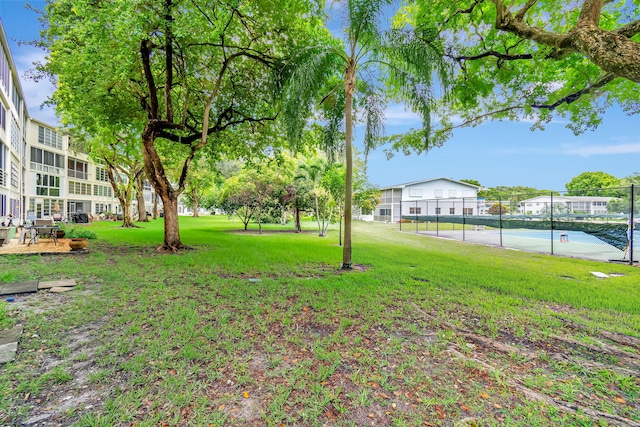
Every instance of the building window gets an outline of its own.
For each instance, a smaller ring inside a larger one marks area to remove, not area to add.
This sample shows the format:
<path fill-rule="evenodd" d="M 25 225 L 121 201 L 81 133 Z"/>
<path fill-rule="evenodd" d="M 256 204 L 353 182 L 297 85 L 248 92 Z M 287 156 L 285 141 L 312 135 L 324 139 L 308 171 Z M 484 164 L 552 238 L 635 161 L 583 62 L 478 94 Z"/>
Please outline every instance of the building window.
<path fill-rule="evenodd" d="M 20 131 L 17 120 L 12 120 L 11 133 L 11 146 L 16 153 L 20 153 Z"/>
<path fill-rule="evenodd" d="M 39 126 L 38 139 L 38 143 L 45 145 L 61 150 L 63 149 L 62 142 L 62 136 L 57 132 L 49 128 L 46 128 L 42 126 Z"/>
<path fill-rule="evenodd" d="M 423 190 L 421 189 L 409 189 L 409 197 L 422 197 L 423 193 Z"/>
<path fill-rule="evenodd" d="M 94 185 L 94 190 L 93 195 L 96 196 L 111 197 L 112 195 L 112 188 L 108 186 L 96 185 Z"/>
<path fill-rule="evenodd" d="M 60 209 L 63 204 L 63 200 L 51 199 L 43 199 L 36 204 L 35 199 L 31 198 L 29 201 L 29 206 L 28 217 L 37 218 L 47 217 L 52 215 L 52 213 L 60 213 Z M 58 211 L 55 209 L 58 208 Z"/>
<path fill-rule="evenodd" d="M 69 181 L 69 194 L 84 195 L 91 195 L 91 184 L 71 181 Z"/>
<path fill-rule="evenodd" d="M 0 186 L 2 186 L 6 185 L 6 177 L 5 166 L 7 158 L 7 151 L 4 144 L 0 140 Z"/>
<path fill-rule="evenodd" d="M 0 127 L 6 131 L 6 110 L 5 106 L 1 103 L 0 104 Z"/>
<path fill-rule="evenodd" d="M 60 168 L 64 168 L 64 156 L 51 152 L 37 148 L 31 146 L 31 169 L 44 172 L 60 174 Z"/>
<path fill-rule="evenodd" d="M 435 189 L 434 192 L 434 197 L 437 198 L 442 198 L 443 196 L 443 190 L 441 189 Z"/>
<path fill-rule="evenodd" d="M 441 209 L 442 208 L 439 207 L 435 208 L 435 213 L 436 215 L 440 215 L 441 213 Z"/>
<path fill-rule="evenodd" d="M 111 204 L 97 203 L 95 205 L 95 214 L 99 215 L 111 211 Z"/>
<path fill-rule="evenodd" d="M 469 215 L 473 215 L 473 208 L 464 208 L 463 210 L 463 214 L 468 216 Z"/>
<path fill-rule="evenodd" d="M 143 191 L 152 191 L 152 187 L 149 181 L 147 180 L 145 180 L 143 188 Z"/>
<path fill-rule="evenodd" d="M 390 216 L 391 214 L 391 209 L 387 208 L 381 208 L 379 211 L 380 216 Z"/>
<path fill-rule="evenodd" d="M 69 177 L 86 180 L 88 179 L 88 163 L 77 159 L 69 158 L 67 164 L 67 169 L 68 169 L 67 173 Z"/>
<path fill-rule="evenodd" d="M 454 215 L 455 213 L 455 208 L 453 207 L 451 208 L 449 208 L 449 213 L 450 215 Z"/>
<path fill-rule="evenodd" d="M 105 182 L 109 182 L 109 179 L 108 174 L 106 169 L 102 167 L 96 166 L 96 180 Z"/>
<path fill-rule="evenodd" d="M 457 197 L 457 190 L 453 189 L 450 189 L 448 192 L 448 196 L 449 198 L 453 198 Z"/>
<path fill-rule="evenodd" d="M 36 176 L 36 194 L 39 196 L 52 196 L 56 197 L 60 196 L 60 177 L 52 175 L 48 175 L 39 173 Z"/>
<path fill-rule="evenodd" d="M 421 207 L 411 207 L 409 208 L 410 214 L 414 214 L 418 215 L 421 214 Z"/>
<path fill-rule="evenodd" d="M 0 45 L 0 85 L 4 88 L 7 93 L 9 92 L 10 70 L 8 56 L 3 46 Z"/>
<path fill-rule="evenodd" d="M 12 101 L 15 107 L 19 114 L 21 114 L 22 99 L 18 91 L 18 84 L 15 80 L 12 89 Z"/>
<path fill-rule="evenodd" d="M 19 169 L 17 164 L 12 161 L 11 164 L 11 186 L 17 188 L 19 187 Z"/>

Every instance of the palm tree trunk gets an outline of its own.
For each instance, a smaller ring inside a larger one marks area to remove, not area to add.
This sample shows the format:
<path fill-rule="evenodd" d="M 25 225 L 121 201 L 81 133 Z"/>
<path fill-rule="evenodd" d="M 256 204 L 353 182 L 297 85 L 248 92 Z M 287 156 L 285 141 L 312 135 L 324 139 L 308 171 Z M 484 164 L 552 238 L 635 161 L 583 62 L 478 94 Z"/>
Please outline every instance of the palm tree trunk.
<path fill-rule="evenodd" d="M 344 230 L 344 240 L 342 269 L 350 270 L 352 267 L 352 240 L 351 236 L 352 230 L 352 189 L 353 185 L 352 181 L 353 177 L 352 140 L 353 129 L 352 120 L 352 99 L 355 88 L 356 79 L 355 74 L 355 67 L 352 60 L 345 73 L 345 90 L 346 94 L 345 117 L 345 160 L 346 164 L 345 195 Z"/>

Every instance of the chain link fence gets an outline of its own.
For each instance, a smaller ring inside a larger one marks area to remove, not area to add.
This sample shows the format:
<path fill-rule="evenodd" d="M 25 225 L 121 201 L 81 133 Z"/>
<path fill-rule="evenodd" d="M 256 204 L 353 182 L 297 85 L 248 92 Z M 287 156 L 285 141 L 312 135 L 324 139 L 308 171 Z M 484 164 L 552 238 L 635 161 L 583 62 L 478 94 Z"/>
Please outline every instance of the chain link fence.
<path fill-rule="evenodd" d="M 528 194 L 514 194 L 507 198 L 492 200 L 481 198 L 452 198 L 426 199 L 400 202 L 400 230 L 404 231 L 508 248 L 572 257 L 633 264 L 640 259 L 640 246 L 633 242 L 640 242 L 640 191 L 634 185 L 626 187 Z"/>

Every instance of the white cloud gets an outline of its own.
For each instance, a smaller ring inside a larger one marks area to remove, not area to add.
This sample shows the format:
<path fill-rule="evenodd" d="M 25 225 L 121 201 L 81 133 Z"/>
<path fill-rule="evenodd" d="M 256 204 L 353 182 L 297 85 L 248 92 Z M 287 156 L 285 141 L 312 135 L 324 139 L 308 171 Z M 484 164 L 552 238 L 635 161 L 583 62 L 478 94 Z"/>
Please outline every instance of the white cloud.
<path fill-rule="evenodd" d="M 632 154 L 636 154 L 640 153 L 640 142 L 633 142 L 629 143 L 614 144 L 600 145 L 586 145 L 570 146 L 566 145 L 561 148 L 562 154 L 584 157 L 588 157 L 598 155 L 611 155 Z"/>
<path fill-rule="evenodd" d="M 385 124 L 388 126 L 412 126 L 421 125 L 422 121 L 421 117 L 417 114 L 409 109 L 405 106 L 401 104 L 390 104 L 385 111 Z"/>

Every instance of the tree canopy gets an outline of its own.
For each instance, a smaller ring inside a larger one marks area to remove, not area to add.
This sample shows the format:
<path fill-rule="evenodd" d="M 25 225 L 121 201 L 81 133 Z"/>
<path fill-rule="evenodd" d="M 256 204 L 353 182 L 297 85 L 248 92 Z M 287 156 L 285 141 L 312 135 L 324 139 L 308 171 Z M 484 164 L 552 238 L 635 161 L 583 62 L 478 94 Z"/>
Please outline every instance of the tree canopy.
<path fill-rule="evenodd" d="M 598 171 L 600 172 L 585 172 L 571 179 L 565 186 L 568 191 L 567 195 L 584 196 L 613 196 L 617 195 L 616 191 L 612 190 L 609 191 L 601 189 L 614 188 L 620 186 L 620 180 L 614 176 L 604 172 Z"/>
<path fill-rule="evenodd" d="M 64 124 L 81 128 L 90 133 L 98 126 L 110 126 L 117 135 L 124 128 L 134 127 L 141 137 L 145 169 L 148 179 L 164 203 L 165 237 L 161 250 L 177 250 L 182 247 L 177 222 L 177 199 L 186 187 L 189 167 L 199 151 L 209 144 L 215 144 L 218 152 L 242 150 L 249 152 L 260 142 L 250 138 L 221 138 L 227 131 L 241 127 L 245 135 L 251 135 L 256 129 L 275 119 L 277 114 L 279 74 L 287 57 L 314 39 L 329 34 L 322 25 L 318 5 L 312 0 L 290 0 L 278 2 L 240 2 L 233 0 L 165 0 L 161 2 L 126 0 L 115 2 L 81 2 L 62 0 L 47 3 L 45 17 L 47 25 L 43 33 L 43 43 L 49 51 L 48 61 L 41 69 L 57 78 L 57 89 L 52 98 Z M 164 168 L 167 161 L 177 164 L 180 171 L 177 181 L 171 181 Z"/>
<path fill-rule="evenodd" d="M 453 84 L 451 102 L 442 107 L 443 125 L 434 133 L 435 143 L 442 143 L 450 134 L 452 128 L 468 125 L 476 125 L 487 119 L 525 119 L 534 121 L 533 128 L 542 128 L 555 114 L 570 117 L 568 127 L 576 133 L 595 127 L 602 121 L 602 112 L 613 105 L 618 105 L 629 114 L 638 114 L 640 102 L 640 25 L 638 1 L 620 0 L 584 0 L 565 2 L 542 0 L 415 0 L 410 2 L 398 19 L 411 21 L 417 29 L 436 26 L 447 41 L 446 55 L 456 66 L 456 76 Z"/>

